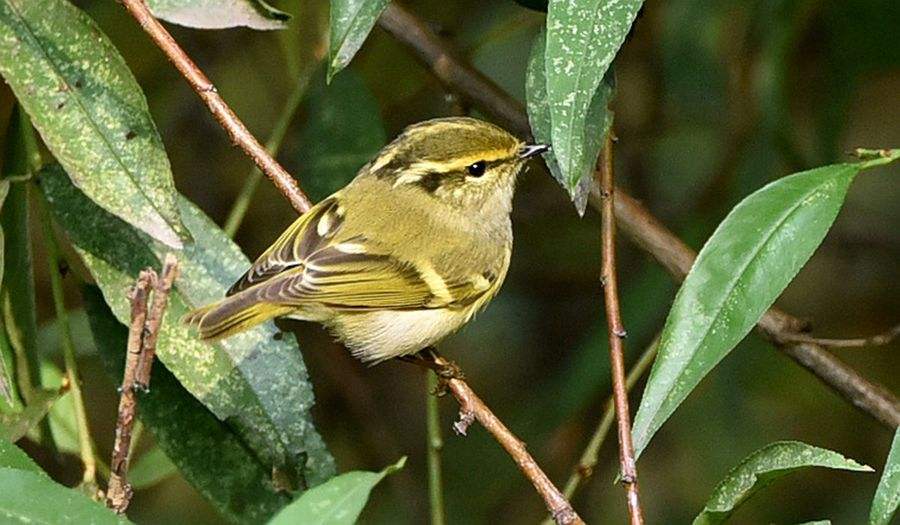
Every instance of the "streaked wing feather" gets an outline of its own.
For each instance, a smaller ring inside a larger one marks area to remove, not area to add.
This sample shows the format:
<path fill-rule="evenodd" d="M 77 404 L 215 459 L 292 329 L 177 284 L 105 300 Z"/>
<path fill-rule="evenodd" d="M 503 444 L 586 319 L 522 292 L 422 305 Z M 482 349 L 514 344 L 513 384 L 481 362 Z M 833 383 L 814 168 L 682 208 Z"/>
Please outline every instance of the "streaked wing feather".
<path fill-rule="evenodd" d="M 291 269 L 301 266 L 305 258 L 323 245 L 323 241 L 333 236 L 342 223 L 342 213 L 336 196 L 332 196 L 316 205 L 298 219 L 277 239 L 273 245 L 257 258 L 250 268 L 225 294 L 229 296 L 270 279 Z M 328 225 L 327 230 L 319 225 Z"/>

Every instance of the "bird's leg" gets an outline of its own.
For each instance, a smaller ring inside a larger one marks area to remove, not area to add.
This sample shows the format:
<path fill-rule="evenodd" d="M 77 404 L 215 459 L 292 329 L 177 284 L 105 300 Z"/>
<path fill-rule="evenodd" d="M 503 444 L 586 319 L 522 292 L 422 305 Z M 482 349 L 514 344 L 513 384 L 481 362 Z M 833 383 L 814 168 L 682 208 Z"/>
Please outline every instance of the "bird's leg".
<path fill-rule="evenodd" d="M 463 372 L 457 364 L 440 356 L 433 347 L 428 347 L 414 354 L 399 357 L 400 360 L 428 368 L 435 372 L 439 380 L 438 386 L 433 394 L 440 397 L 446 394 L 448 389 L 448 381 L 455 379 L 464 379 Z"/>

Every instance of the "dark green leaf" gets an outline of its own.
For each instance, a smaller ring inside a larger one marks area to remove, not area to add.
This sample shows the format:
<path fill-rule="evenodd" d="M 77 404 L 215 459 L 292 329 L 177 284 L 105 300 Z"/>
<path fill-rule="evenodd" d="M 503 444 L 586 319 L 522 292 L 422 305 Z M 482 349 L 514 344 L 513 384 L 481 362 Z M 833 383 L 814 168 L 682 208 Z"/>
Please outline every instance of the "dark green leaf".
<path fill-rule="evenodd" d="M 173 461 L 186 479 L 229 521 L 241 523 L 260 523 L 289 503 L 289 498 L 275 489 L 270 481 L 271 469 L 263 465 L 232 428 L 218 419 L 185 389 L 165 366 L 157 361 L 153 367 L 149 393 L 138 395 L 139 417 L 154 437 L 158 447 Z M 99 354 L 114 381 L 118 382 L 124 371 L 124 350 L 127 338 L 127 330 L 112 314 L 98 289 L 86 286 L 82 292 Z"/>
<path fill-rule="evenodd" d="M 798 442 L 786 441 L 773 443 L 758 450 L 746 458 L 729 473 L 716 488 L 702 511 L 694 520 L 694 525 L 705 525 L 725 522 L 734 510 L 755 493 L 779 478 L 805 467 L 821 467 L 853 471 L 872 472 L 871 468 L 844 457 L 835 452 Z"/>
<path fill-rule="evenodd" d="M 329 83 L 334 76 L 348 64 L 360 48 L 382 12 L 391 0 L 331 0 L 329 57 L 327 77 Z"/>
<path fill-rule="evenodd" d="M 545 60 L 546 34 L 542 31 L 535 39 L 528 65 L 526 77 L 526 96 L 529 119 L 536 142 L 551 144 L 552 130 L 550 108 L 547 96 L 547 87 L 544 64 Z M 578 172 L 590 173 L 593 169 L 612 122 L 612 112 L 607 109 L 614 92 L 612 70 L 610 70 L 591 101 L 584 123 L 584 139 L 582 145 L 584 154 L 578 157 L 583 164 Z M 591 176 L 581 177 L 574 186 L 570 185 L 568 178 L 560 169 L 556 154 L 552 151 L 542 154 L 553 177 L 568 190 L 578 212 L 583 215 L 586 208 L 592 180 Z"/>
<path fill-rule="evenodd" d="M 333 475 L 333 461 L 314 427 L 309 413 L 314 401 L 312 389 L 296 342 L 287 338 L 276 340 L 276 330 L 270 322 L 242 334 L 211 344 L 200 341 L 196 333 L 181 322 L 181 318 L 191 309 L 221 298 L 225 290 L 249 266 L 249 262 L 236 245 L 198 209 L 186 200 L 180 199 L 181 215 L 194 241 L 177 254 L 180 264 L 181 274 L 175 285 L 160 333 L 158 356 L 186 388 L 221 420 L 229 422 L 266 465 L 305 479 L 310 486 L 320 483 Z M 129 305 L 124 292 L 144 266 L 159 267 L 166 248 L 97 207 L 70 183 L 55 166 L 42 172 L 41 180 L 54 213 L 100 287 L 108 304 L 123 325 L 129 318 Z"/>
<path fill-rule="evenodd" d="M 900 158 L 900 150 L 894 150 L 892 159 L 826 166 L 780 179 L 751 194 L 732 210 L 705 244 L 676 296 L 661 336 L 659 354 L 652 370 L 635 419 L 633 431 L 635 451 L 640 454 L 654 434 L 709 371 L 741 341 L 804 265 L 819 245 L 839 212 L 850 184 L 861 169 Z"/>
<path fill-rule="evenodd" d="M 52 406 L 62 395 L 62 390 L 41 390 L 36 392 L 23 410 L 17 413 L 0 415 L 0 438 L 13 442 L 17 441 L 23 437 L 45 417 Z"/>
<path fill-rule="evenodd" d="M 356 72 L 349 70 L 326 86 L 324 82 L 313 84 L 308 95 L 306 125 L 301 132 L 300 139 L 302 146 L 300 162 L 308 176 L 303 181 L 315 200 L 321 200 L 344 186 L 356 175 L 358 170 L 375 155 L 385 143 L 386 137 L 377 100 Z"/>
<path fill-rule="evenodd" d="M 285 27 L 285 22 L 290 19 L 289 15 L 270 6 L 262 0 L 148 0 L 147 4 L 157 17 L 170 22 L 189 27 L 204 29 L 221 29 L 242 26 L 262 30 L 280 29 Z"/>
<path fill-rule="evenodd" d="M 47 418 L 54 445 L 59 452 L 74 454 L 80 454 L 80 446 L 74 399 L 72 392 L 67 391 L 51 406 Z M 49 360 L 43 359 L 40 363 L 40 379 L 43 386 L 49 389 L 59 389 L 63 383 L 64 376 L 62 371 Z M 36 434 L 30 432 L 29 437 L 36 439 Z"/>
<path fill-rule="evenodd" d="M 10 183 L 0 214 L 0 228 L 3 232 L 2 266 L 4 270 L 0 287 L 0 329 L 3 333 L 0 343 L 0 367 L 5 368 L 4 375 L 11 397 L 16 398 L 12 406 L 18 406 L 20 397 L 26 400 L 37 382 L 36 313 L 29 221 L 28 185 L 21 182 L 13 182 L 9 179 L 20 179 L 32 169 L 40 160 L 36 141 L 28 117 L 16 106 L 11 114 L 4 151 L 2 179 Z"/>
<path fill-rule="evenodd" d="M 597 117 L 589 109 L 613 59 L 625 39 L 642 4 L 642 0 L 551 0 L 548 7 L 545 58 L 546 88 L 551 126 L 552 146 L 567 188 L 572 192 L 583 177 L 590 176 L 596 156 L 590 142 L 598 139 L 588 127 L 587 122 Z"/>
<path fill-rule="evenodd" d="M 4 439 L 0 439 L 0 468 L 9 468 L 29 471 L 41 474 L 45 474 L 41 468 L 26 454 L 13 443 Z"/>
<path fill-rule="evenodd" d="M 79 525 L 95 525 L 131 523 L 124 519 L 76 490 L 65 487 L 54 482 L 45 475 L 13 468 L 0 468 L 0 516 L 6 521 L 16 523 L 68 524 Z"/>
<path fill-rule="evenodd" d="M 294 524 L 315 525 L 351 525 L 357 522 L 358 517 L 368 500 L 370 492 L 385 476 L 398 470 L 404 466 L 406 458 L 402 457 L 397 463 L 386 468 L 378 473 L 362 471 L 349 472 L 335 477 L 323 484 L 308 491 L 284 509 L 270 521 L 268 525 L 290 525 Z"/>
<path fill-rule="evenodd" d="M 15 367 L 14 350 L 10 344 L 6 334 L 5 328 L 0 321 L 0 413 L 5 413 L 17 409 L 20 403 L 16 383 L 15 376 L 13 372 Z"/>
<path fill-rule="evenodd" d="M 138 456 L 130 467 L 128 474 L 128 480 L 134 490 L 139 490 L 148 488 L 162 481 L 176 473 L 178 469 L 159 447 L 155 447 Z"/>
<path fill-rule="evenodd" d="M 170 246 L 180 247 L 185 231 L 180 221 L 169 162 L 140 88 L 122 58 L 111 43 L 90 18 L 65 0 L 0 0 L 0 70 L 50 149 L 80 189 L 103 208 Z"/>
<path fill-rule="evenodd" d="M 870 525 L 888 525 L 900 504 L 900 427 L 895 432 L 891 448 L 871 506 L 869 521 Z"/>

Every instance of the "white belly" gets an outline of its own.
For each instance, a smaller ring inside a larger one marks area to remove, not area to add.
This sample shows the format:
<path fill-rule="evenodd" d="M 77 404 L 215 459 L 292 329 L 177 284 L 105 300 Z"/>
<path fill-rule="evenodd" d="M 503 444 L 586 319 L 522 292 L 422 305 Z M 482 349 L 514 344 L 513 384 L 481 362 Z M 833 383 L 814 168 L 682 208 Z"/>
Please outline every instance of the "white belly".
<path fill-rule="evenodd" d="M 340 321 L 334 320 L 328 323 L 330 329 L 351 351 L 354 356 L 366 362 L 378 362 L 388 359 L 417 352 L 436 343 L 462 326 L 467 320 L 468 312 L 445 309 L 432 309 L 434 310 L 384 311 L 343 314 Z"/>

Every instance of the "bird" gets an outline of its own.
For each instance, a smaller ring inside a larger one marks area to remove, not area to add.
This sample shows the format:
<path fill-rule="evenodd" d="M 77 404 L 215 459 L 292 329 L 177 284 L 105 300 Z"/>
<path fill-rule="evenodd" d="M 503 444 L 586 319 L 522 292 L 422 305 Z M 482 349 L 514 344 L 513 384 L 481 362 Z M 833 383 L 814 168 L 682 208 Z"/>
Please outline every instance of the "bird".
<path fill-rule="evenodd" d="M 360 170 L 351 182 L 304 213 L 266 249 L 221 300 L 190 312 L 183 321 L 198 328 L 200 339 L 210 341 L 228 337 L 274 318 L 285 317 L 323 324 L 358 360 L 371 364 L 416 353 L 434 345 L 466 324 L 496 296 L 509 269 L 513 240 L 510 214 L 516 181 L 527 160 L 549 150 L 547 145 L 525 143 L 495 124 L 468 117 L 435 118 L 407 127 Z"/>

